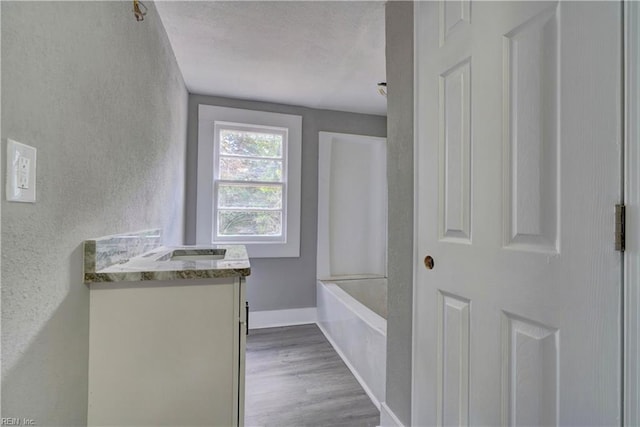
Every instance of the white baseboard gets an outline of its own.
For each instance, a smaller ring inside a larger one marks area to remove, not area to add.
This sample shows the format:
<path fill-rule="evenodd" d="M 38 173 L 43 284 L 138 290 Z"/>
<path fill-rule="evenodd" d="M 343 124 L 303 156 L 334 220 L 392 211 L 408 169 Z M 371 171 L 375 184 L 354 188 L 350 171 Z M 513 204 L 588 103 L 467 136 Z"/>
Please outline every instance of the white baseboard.
<path fill-rule="evenodd" d="M 382 408 L 380 403 L 366 383 L 359 374 L 330 336 L 325 330 L 319 322 L 317 322 L 317 325 L 331 345 L 354 376 L 372 402 L 377 408 L 379 410 Z"/>
<path fill-rule="evenodd" d="M 263 311 L 249 311 L 249 329 L 258 329 L 275 327 L 290 326 L 316 323 L 317 319 L 317 310 L 314 306 L 307 308 Z"/>
<path fill-rule="evenodd" d="M 386 404 L 386 402 L 382 402 L 380 408 L 380 427 L 404 427 L 397 417 L 393 412 Z"/>

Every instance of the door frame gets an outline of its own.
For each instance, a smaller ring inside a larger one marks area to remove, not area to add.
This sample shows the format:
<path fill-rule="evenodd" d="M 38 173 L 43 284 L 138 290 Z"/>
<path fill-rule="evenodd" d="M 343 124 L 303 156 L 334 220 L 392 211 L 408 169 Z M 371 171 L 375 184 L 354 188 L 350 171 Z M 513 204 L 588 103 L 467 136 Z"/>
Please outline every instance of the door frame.
<path fill-rule="evenodd" d="M 624 4 L 624 98 L 624 201 L 626 205 L 626 235 L 623 278 L 624 288 L 624 334 L 623 339 L 624 345 L 623 383 L 624 425 L 633 426 L 640 424 L 640 259 L 640 182 L 640 14 L 640 3 L 626 0 Z"/>

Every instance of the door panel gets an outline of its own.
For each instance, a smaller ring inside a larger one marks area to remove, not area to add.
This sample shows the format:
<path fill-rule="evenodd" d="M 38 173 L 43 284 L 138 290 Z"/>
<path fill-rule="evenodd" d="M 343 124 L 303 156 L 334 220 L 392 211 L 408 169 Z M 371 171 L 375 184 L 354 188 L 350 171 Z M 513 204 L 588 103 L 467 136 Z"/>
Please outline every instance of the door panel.
<path fill-rule="evenodd" d="M 439 6 L 440 20 L 439 24 L 440 32 L 440 48 L 444 45 L 451 34 L 457 31 L 461 28 L 470 23 L 470 12 L 471 4 L 470 0 L 453 0 L 451 1 L 440 1 Z"/>
<path fill-rule="evenodd" d="M 620 256 L 613 248 L 613 207 L 620 197 L 621 83 L 620 5 L 613 2 L 482 2 L 416 2 L 416 219 L 417 244 L 414 298 L 413 425 L 614 425 L 620 421 Z M 428 254 L 436 261 L 432 270 L 425 269 L 423 259 Z"/>
<path fill-rule="evenodd" d="M 503 367 L 502 378 L 502 405 L 503 409 L 502 424 L 512 426 L 542 426 L 557 425 L 557 414 L 559 338 L 558 330 L 512 314 L 504 312 L 502 316 L 502 323 L 503 333 L 502 338 L 503 346 L 502 363 Z"/>
<path fill-rule="evenodd" d="M 440 148 L 439 169 L 441 174 L 439 179 L 440 185 L 439 199 L 441 232 L 440 239 L 470 243 L 471 237 L 471 104 L 470 96 L 471 70 L 470 57 L 465 59 L 440 75 L 439 81 L 440 105 Z"/>
<path fill-rule="evenodd" d="M 469 396 L 469 359 L 470 305 L 468 300 L 439 291 L 438 298 L 438 347 L 439 351 L 438 358 L 438 371 L 440 375 L 438 379 L 438 396 L 437 417 L 439 425 L 466 425 L 468 418 Z"/>
<path fill-rule="evenodd" d="M 557 231 L 559 214 L 557 161 L 559 148 L 558 133 L 558 48 L 558 33 L 557 4 L 544 9 L 528 21 L 503 36 L 504 79 L 503 92 L 503 107 L 505 191 L 504 202 L 505 245 L 512 248 L 553 253 L 557 253 Z"/>

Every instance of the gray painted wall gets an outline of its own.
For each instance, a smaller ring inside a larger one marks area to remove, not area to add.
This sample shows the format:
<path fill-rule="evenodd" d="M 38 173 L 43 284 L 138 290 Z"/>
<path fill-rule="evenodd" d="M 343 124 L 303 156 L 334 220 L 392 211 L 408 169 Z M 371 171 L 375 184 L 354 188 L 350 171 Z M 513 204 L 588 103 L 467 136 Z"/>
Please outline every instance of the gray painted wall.
<path fill-rule="evenodd" d="M 411 363 L 412 329 L 413 233 L 413 32 L 413 2 L 389 1 L 386 5 L 386 40 L 388 104 L 388 186 L 389 190 L 388 225 L 388 291 L 386 403 L 404 425 L 410 425 L 411 413 Z"/>
<path fill-rule="evenodd" d="M 251 311 L 273 310 L 315 307 L 317 214 L 318 180 L 318 132 L 325 131 L 386 137 L 386 117 L 306 108 L 302 107 L 208 96 L 189 95 L 189 124 L 187 156 L 186 229 L 186 243 L 195 243 L 195 231 L 197 194 L 196 190 L 197 168 L 197 151 L 198 105 L 203 104 L 298 115 L 302 115 L 302 186 L 301 209 L 301 249 L 299 258 L 255 258 L 251 260 L 252 273 L 247 282 L 247 298 L 251 306 Z"/>
<path fill-rule="evenodd" d="M 145 22 L 135 22 L 130 2 L 2 2 L 2 151 L 8 137 L 38 148 L 37 204 L 6 203 L 2 189 L 2 417 L 31 417 L 39 425 L 86 426 L 88 378 L 89 289 L 82 282 L 82 240 L 103 235 L 161 226 L 170 242 L 183 243 L 185 171 L 188 94 L 161 22 L 151 2 Z M 3 161 L 1 174 L 4 188 L 5 165 Z"/>

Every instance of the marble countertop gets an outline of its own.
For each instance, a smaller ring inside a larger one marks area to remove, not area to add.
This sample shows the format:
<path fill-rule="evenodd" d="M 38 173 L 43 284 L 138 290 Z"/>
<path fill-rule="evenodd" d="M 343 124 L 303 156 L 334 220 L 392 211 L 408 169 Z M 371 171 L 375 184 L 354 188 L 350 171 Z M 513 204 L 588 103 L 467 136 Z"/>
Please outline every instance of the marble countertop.
<path fill-rule="evenodd" d="M 92 251 L 92 241 L 86 241 L 85 246 L 85 262 L 84 283 L 109 282 L 190 279 L 237 277 L 250 276 L 250 264 L 245 247 L 241 245 L 185 246 L 159 246 L 139 255 L 129 258 L 124 258 L 105 266 L 96 261 L 95 244 Z M 189 257 L 211 249 L 226 249 L 223 259 L 194 259 Z M 174 251 L 178 252 L 184 259 L 171 259 Z"/>

